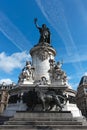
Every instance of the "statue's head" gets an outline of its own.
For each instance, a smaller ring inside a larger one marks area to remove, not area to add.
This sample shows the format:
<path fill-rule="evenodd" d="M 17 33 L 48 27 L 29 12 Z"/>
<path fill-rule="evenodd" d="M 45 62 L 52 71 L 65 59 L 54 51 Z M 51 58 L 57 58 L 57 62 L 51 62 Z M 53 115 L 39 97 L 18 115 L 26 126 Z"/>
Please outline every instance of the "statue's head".
<path fill-rule="evenodd" d="M 46 28 L 46 24 L 42 24 L 42 28 Z"/>
<path fill-rule="evenodd" d="M 26 61 L 26 65 L 30 65 L 31 63 L 31 61 Z"/>

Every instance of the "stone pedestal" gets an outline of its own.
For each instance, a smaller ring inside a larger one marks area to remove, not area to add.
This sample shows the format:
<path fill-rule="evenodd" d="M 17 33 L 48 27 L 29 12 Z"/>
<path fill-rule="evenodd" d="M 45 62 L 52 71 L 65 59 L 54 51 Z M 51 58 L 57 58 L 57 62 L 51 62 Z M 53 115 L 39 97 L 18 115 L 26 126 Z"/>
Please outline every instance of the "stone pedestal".
<path fill-rule="evenodd" d="M 56 54 L 55 50 L 51 47 L 49 46 L 45 46 L 45 42 L 43 46 L 39 45 L 38 45 L 34 47 L 30 50 L 30 53 L 32 57 L 32 65 L 33 65 L 35 69 L 34 76 L 34 80 L 37 81 L 41 80 L 42 77 L 45 77 L 48 82 L 49 83 L 50 83 L 50 79 L 49 72 L 48 72 L 50 68 L 49 60 L 52 59 L 54 59 L 54 57 Z"/>

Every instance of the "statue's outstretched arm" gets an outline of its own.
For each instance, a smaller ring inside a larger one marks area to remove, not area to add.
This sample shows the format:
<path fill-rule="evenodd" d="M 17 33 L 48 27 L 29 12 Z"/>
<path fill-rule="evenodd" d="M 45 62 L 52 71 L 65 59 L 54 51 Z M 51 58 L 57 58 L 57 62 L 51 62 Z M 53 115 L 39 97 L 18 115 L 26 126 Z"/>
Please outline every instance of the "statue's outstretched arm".
<path fill-rule="evenodd" d="M 37 18 L 34 19 L 35 26 L 39 29 L 40 28 L 38 24 L 37 23 Z"/>

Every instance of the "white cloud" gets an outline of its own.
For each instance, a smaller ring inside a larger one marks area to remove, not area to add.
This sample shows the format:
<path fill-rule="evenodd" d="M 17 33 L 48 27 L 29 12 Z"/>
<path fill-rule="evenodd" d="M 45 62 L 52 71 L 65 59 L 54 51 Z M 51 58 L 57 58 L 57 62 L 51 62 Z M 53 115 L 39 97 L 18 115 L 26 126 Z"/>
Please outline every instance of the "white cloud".
<path fill-rule="evenodd" d="M 71 83 L 73 82 L 69 83 L 70 85 L 70 87 L 71 85 L 73 89 L 76 90 L 77 90 L 77 88 L 79 84 L 80 83 L 75 82 L 77 83 Z"/>
<path fill-rule="evenodd" d="M 85 72 L 83 76 L 87 76 L 87 72 Z"/>
<path fill-rule="evenodd" d="M 8 79 L 2 79 L 0 80 L 0 84 L 4 83 L 7 84 L 12 84 L 13 81 L 12 80 L 7 78 Z"/>
<path fill-rule="evenodd" d="M 9 73 L 15 69 L 18 68 L 22 68 L 24 64 L 26 61 L 26 60 L 30 60 L 30 55 L 28 54 L 24 51 L 24 52 L 13 53 L 13 54 L 9 56 L 10 55 L 8 55 L 4 52 L 0 53 L 0 70 L 2 70 L 8 73 Z"/>
<path fill-rule="evenodd" d="M 67 76 L 67 79 L 70 80 L 73 78 L 71 76 Z"/>
<path fill-rule="evenodd" d="M 83 52 L 85 54 L 81 54 L 79 59 L 79 55 L 78 57 L 76 53 L 75 52 L 74 54 L 70 56 L 66 55 L 68 56 L 63 55 L 62 58 L 63 56 L 64 63 L 75 63 L 85 61 L 87 61 L 87 55 Z"/>

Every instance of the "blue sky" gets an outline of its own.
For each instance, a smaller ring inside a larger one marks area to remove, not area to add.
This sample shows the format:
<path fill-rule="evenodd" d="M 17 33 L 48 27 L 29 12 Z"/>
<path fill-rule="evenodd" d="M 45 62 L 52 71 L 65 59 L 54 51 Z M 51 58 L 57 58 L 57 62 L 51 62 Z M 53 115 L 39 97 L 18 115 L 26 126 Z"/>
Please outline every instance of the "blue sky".
<path fill-rule="evenodd" d="M 29 50 L 36 44 L 37 44 L 39 37 L 39 33 L 34 24 L 34 18 L 37 17 L 38 19 L 38 23 L 40 26 L 44 23 L 50 28 L 51 34 L 51 42 L 52 46 L 56 49 L 57 54 L 55 58 L 56 61 L 61 60 L 59 61 L 63 60 L 64 63 L 62 67 L 63 69 L 66 73 L 68 77 L 68 81 L 70 85 L 71 85 L 73 89 L 76 89 L 79 83 L 82 76 L 87 74 L 87 0 L 34 0 L 0 0 L 0 83 L 5 80 L 5 81 L 10 82 L 8 83 L 13 82 L 17 83 L 19 74 L 21 70 L 25 64 L 26 60 L 31 60 L 29 53 Z"/>

